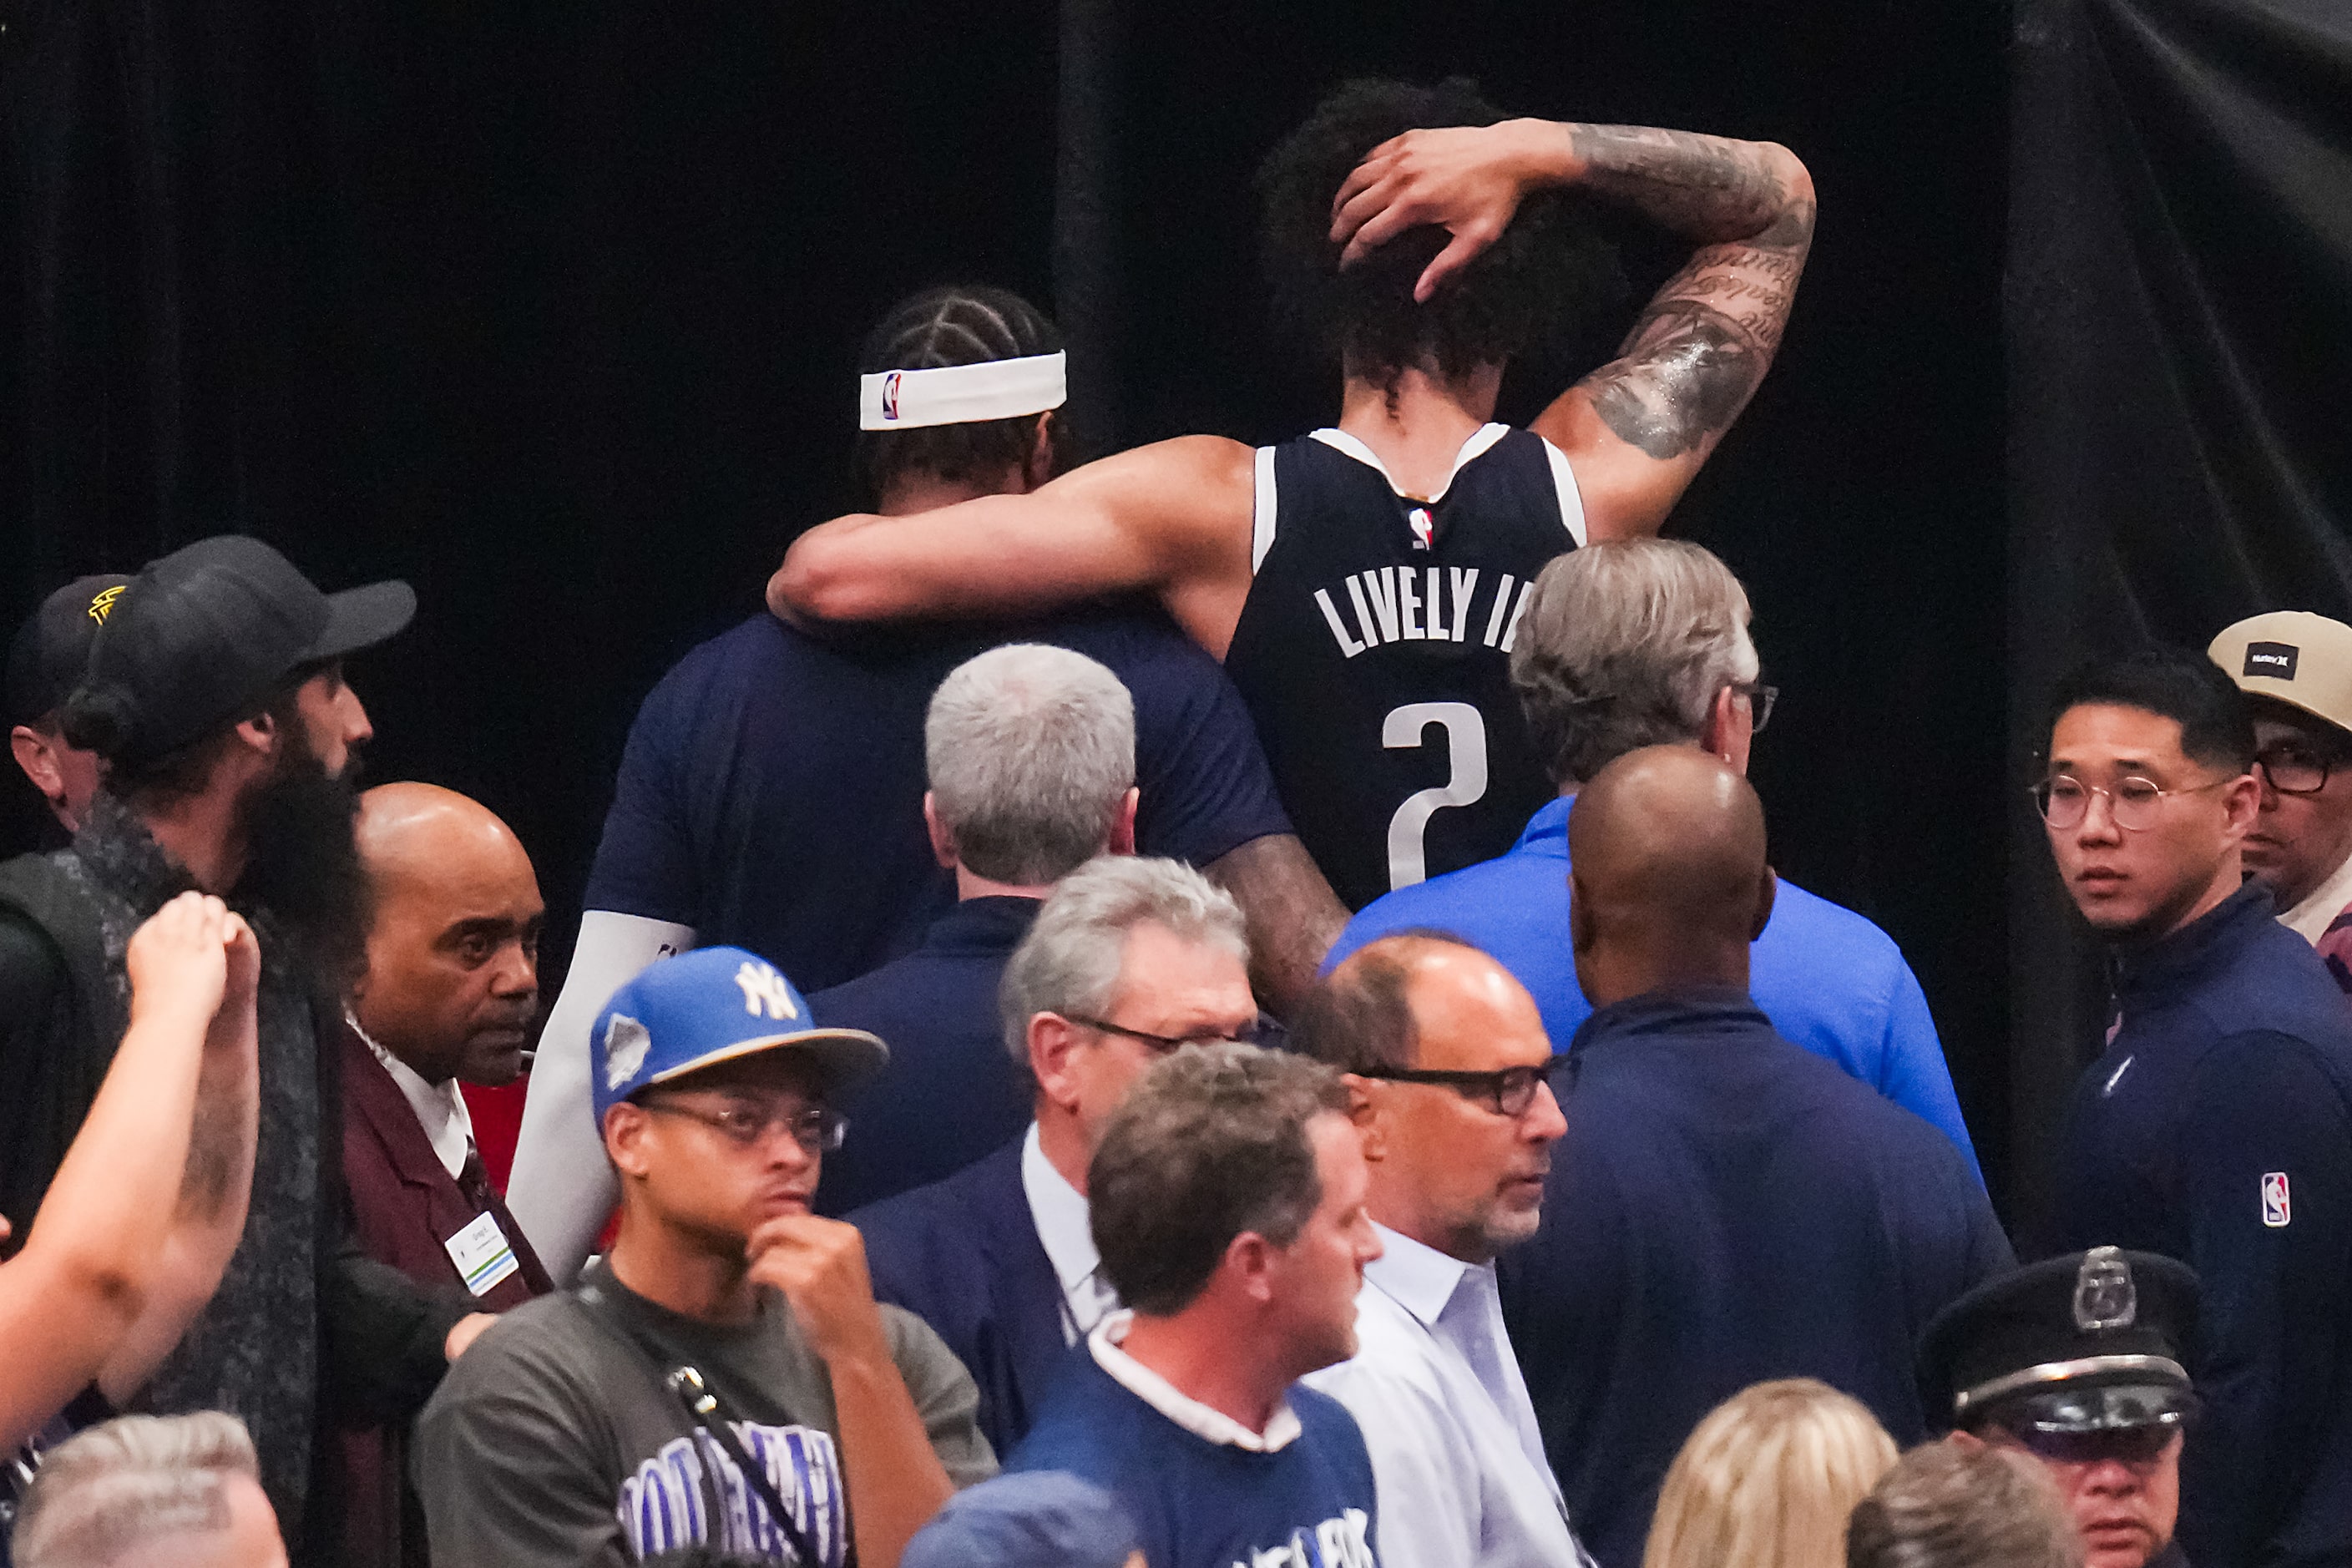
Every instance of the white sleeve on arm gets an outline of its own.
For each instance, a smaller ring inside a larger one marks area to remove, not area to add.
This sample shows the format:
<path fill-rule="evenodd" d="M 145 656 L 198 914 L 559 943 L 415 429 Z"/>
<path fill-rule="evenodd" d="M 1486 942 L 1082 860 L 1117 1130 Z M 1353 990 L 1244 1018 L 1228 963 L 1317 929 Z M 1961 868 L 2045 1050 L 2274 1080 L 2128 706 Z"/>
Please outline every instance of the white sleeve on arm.
<path fill-rule="evenodd" d="M 559 1289 L 572 1284 L 616 1200 L 618 1190 L 593 1119 L 591 1027 L 613 993 L 655 960 L 692 948 L 694 928 L 638 916 L 593 910 L 585 912 L 564 986 L 544 1028 L 532 1068 L 508 1195 L 509 1207 Z"/>

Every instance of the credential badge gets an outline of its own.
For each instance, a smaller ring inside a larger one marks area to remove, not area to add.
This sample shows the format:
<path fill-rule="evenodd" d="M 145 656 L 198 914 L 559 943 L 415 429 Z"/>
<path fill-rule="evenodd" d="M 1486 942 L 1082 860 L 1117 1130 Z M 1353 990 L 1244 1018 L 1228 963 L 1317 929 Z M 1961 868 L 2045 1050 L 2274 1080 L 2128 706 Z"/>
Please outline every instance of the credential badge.
<path fill-rule="evenodd" d="M 2080 1267 L 2073 1305 L 2073 1316 L 2079 1331 L 2092 1332 L 2131 1328 L 2137 1318 L 2136 1288 L 2128 1264 L 2116 1247 L 2101 1247 L 2087 1252 Z"/>
<path fill-rule="evenodd" d="M 649 1032 L 640 1021 L 616 1012 L 608 1023 L 604 1044 L 604 1062 L 607 1089 L 615 1089 L 635 1076 L 647 1056 L 651 1043 Z"/>

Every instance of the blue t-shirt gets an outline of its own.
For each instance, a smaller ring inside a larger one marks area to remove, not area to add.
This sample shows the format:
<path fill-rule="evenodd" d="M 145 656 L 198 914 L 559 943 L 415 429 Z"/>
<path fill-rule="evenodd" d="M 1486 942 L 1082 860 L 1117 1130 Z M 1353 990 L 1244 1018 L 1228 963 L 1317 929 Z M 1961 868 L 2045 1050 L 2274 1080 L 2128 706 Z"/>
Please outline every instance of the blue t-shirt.
<path fill-rule="evenodd" d="M 1755 1001 L 1782 1037 L 1834 1064 L 1946 1133 L 1976 1168 L 1974 1152 L 1924 994 L 1894 941 L 1868 920 L 1782 880 L 1769 926 L 1752 948 L 1750 989 Z M 1555 1049 L 1563 1049 L 1592 1011 L 1577 981 L 1570 936 L 1567 824 L 1571 800 L 1562 797 L 1538 810 L 1510 851 L 1492 860 L 1388 893 L 1354 916 L 1326 961 L 1326 969 L 1381 936 L 1416 927 L 1448 931 L 1486 952 L 1513 973 L 1536 999 Z"/>
<path fill-rule="evenodd" d="M 1295 1385 L 1286 1395 L 1303 1428 L 1290 1442 L 1271 1452 L 1252 1451 L 1196 1436 L 1118 1383 L 1089 1354 L 1080 1353 L 1005 1468 L 1009 1471 L 1066 1471 L 1116 1495 L 1134 1526 L 1149 1568 L 1372 1568 L 1376 1503 L 1373 1472 L 1360 1432 L 1344 1406 L 1328 1396 Z"/>
<path fill-rule="evenodd" d="M 1023 627 L 893 629 L 818 640 L 761 614 L 691 651 L 649 694 L 632 729 L 586 894 L 585 907 L 692 926 L 699 943 L 743 945 L 776 964 L 806 994 L 841 984 L 914 948 L 929 923 L 954 903 L 953 880 L 935 864 L 922 819 L 924 720 L 932 691 L 955 667 L 992 647 L 1021 639 L 1051 643 L 1094 658 L 1121 678 L 1136 702 L 1139 848 L 1202 866 L 1256 837 L 1290 832 L 1245 709 L 1218 665 L 1157 613 L 1100 610 Z"/>

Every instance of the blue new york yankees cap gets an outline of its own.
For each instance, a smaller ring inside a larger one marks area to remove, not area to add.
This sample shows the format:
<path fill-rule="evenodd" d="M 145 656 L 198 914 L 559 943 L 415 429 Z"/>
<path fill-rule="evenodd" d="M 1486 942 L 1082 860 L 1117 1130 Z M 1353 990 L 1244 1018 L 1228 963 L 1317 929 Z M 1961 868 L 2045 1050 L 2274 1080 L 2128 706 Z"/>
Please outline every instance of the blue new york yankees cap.
<path fill-rule="evenodd" d="M 609 1108 L 645 1089 L 733 1059 L 772 1049 L 794 1048 L 814 1063 L 828 1091 L 881 1070 L 889 1058 L 884 1042 L 869 1032 L 816 1026 L 805 999 L 772 964 L 739 947 L 702 948 L 652 964 L 614 993 L 595 1021 L 592 1036 L 593 1109 L 599 1129 Z"/>

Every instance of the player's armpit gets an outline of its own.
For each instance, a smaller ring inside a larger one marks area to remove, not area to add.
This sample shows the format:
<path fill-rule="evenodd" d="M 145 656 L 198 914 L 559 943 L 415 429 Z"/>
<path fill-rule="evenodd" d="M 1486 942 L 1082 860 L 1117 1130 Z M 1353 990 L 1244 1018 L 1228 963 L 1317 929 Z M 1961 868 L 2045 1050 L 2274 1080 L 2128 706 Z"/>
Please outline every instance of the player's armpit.
<path fill-rule="evenodd" d="M 1754 393 L 1777 353 L 1814 232 L 1815 205 L 1811 177 L 1795 156 L 1779 146 L 1636 128 L 1577 126 L 1577 145 L 1588 164 L 1580 183 L 1624 200 L 1666 226 L 1701 240 L 1699 247 L 1648 303 L 1613 360 L 1583 377 L 1539 416 L 1531 426 L 1570 457 L 1584 498 L 1591 539 L 1653 534 Z"/>
<path fill-rule="evenodd" d="M 860 515 L 825 522 L 796 540 L 767 589 L 771 611 L 794 623 L 1019 616 L 1121 591 L 1154 592 L 1206 647 L 1229 598 L 1231 613 L 1212 650 L 1221 652 L 1247 591 L 1255 489 L 1252 448 L 1220 437 L 1189 436 L 1089 463 L 1029 494 L 990 496 L 903 518 Z"/>

